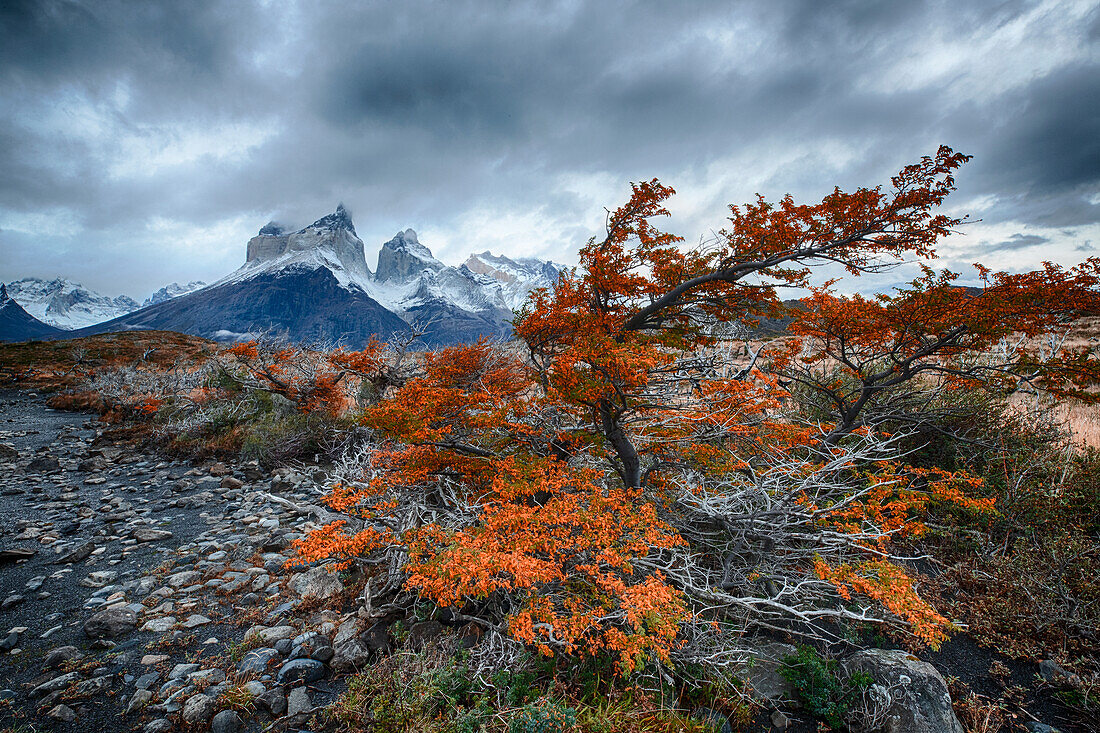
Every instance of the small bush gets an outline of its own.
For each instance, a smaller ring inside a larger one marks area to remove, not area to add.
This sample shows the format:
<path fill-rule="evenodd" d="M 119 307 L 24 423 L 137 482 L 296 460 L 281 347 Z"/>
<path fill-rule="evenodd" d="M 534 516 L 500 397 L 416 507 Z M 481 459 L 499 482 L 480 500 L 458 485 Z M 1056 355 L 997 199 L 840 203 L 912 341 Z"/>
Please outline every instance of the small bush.
<path fill-rule="evenodd" d="M 833 728 L 840 730 L 848 727 L 846 720 L 861 702 L 861 692 L 870 686 L 872 679 L 866 673 L 858 672 L 846 678 L 841 676 L 836 661 L 824 659 L 811 647 L 801 646 L 796 654 L 784 657 L 779 672 L 794 688 L 799 699 L 811 714 Z"/>
<path fill-rule="evenodd" d="M 417 653 L 406 652 L 394 654 L 350 679 L 347 691 L 331 706 L 330 716 L 346 730 L 359 730 L 365 728 L 382 733 L 403 733 L 407 731 L 435 731 L 450 730 L 446 722 L 462 707 L 470 687 L 467 670 L 449 651 L 436 647 L 428 647 Z M 477 730 L 475 716 L 466 715 L 465 727 L 472 732 Z"/>
<path fill-rule="evenodd" d="M 577 716 L 575 710 L 558 703 L 543 700 L 536 703 L 527 705 L 517 711 L 509 722 L 509 733 L 563 733 L 577 724 Z"/>
<path fill-rule="evenodd" d="M 538 691 L 533 686 L 537 675 L 533 672 L 528 670 L 515 671 L 504 669 L 496 672 L 492 677 L 491 681 L 496 689 L 505 691 L 503 697 L 506 704 L 514 706 L 524 705 L 538 695 Z"/>

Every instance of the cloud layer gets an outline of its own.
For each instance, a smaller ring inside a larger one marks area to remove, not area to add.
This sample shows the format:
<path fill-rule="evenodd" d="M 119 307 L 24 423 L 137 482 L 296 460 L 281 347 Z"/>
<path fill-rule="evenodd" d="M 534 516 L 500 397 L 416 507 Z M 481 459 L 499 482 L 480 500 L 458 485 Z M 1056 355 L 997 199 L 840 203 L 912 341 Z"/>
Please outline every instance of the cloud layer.
<path fill-rule="evenodd" d="M 726 204 L 754 196 L 818 198 L 833 187 L 875 184 L 943 142 L 976 157 L 961 173 L 954 207 L 982 219 L 941 250 L 953 267 L 981 259 L 1001 268 L 1021 269 L 1045 260 L 1078 261 L 1100 240 L 1100 17 L 1094 2 L 770 2 L 766 3 L 486 2 L 321 3 L 317 2 L 143 2 L 30 0 L 0 7 L 0 278 L 64 274 L 106 292 L 141 296 L 170 280 L 215 279 L 241 263 L 246 239 L 270 218 L 302 225 L 346 202 L 369 249 L 411 225 L 445 262 L 484 249 L 569 262 L 634 180 L 657 176 L 677 189 L 672 227 L 691 241 L 722 225 Z"/>

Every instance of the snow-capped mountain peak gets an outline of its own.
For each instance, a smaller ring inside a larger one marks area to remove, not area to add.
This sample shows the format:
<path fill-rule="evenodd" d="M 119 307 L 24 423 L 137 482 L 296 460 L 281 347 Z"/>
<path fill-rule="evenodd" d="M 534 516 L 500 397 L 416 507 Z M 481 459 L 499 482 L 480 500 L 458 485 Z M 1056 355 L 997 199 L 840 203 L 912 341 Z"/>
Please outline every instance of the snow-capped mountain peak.
<path fill-rule="evenodd" d="M 172 299 L 200 289 L 206 286 L 206 283 L 202 281 L 192 281 L 182 285 L 176 282 L 172 282 L 156 291 L 143 301 L 141 307 L 145 307 Z"/>
<path fill-rule="evenodd" d="M 271 274 L 286 270 L 312 270 L 323 268 L 332 271 L 342 285 L 356 285 L 364 289 L 373 277 L 365 260 L 363 243 L 356 234 L 351 217 L 343 204 L 339 204 L 335 212 L 319 219 L 312 224 L 294 232 L 286 232 L 281 225 L 269 221 L 248 243 L 245 265 L 215 285 L 248 280 L 263 274 Z"/>
<path fill-rule="evenodd" d="M 361 345 L 374 336 L 384 337 L 417 329 L 425 344 L 436 345 L 509 335 L 511 317 L 533 288 L 552 287 L 564 266 L 531 258 L 512 258 L 487 252 L 471 255 L 462 265 L 450 266 L 437 259 L 412 228 L 398 232 L 378 249 L 376 274 L 369 269 L 349 211 L 341 203 L 335 211 L 296 231 L 276 222 L 267 222 L 249 242 L 243 266 L 208 287 L 201 282 L 171 283 L 151 295 L 141 309 L 129 298 L 110 299 L 62 279 L 50 282 L 28 278 L 8 285 L 7 292 L 43 320 L 67 328 L 94 326 L 93 332 L 147 328 L 181 330 L 214 339 L 236 339 L 267 332 L 283 334 L 292 339 Z M 66 307 L 66 322 L 56 316 Z M 99 311 L 92 313 L 90 303 L 99 304 Z M 82 307 L 83 320 L 73 315 Z"/>
<path fill-rule="evenodd" d="M 6 290 L 9 296 L 33 317 L 55 327 L 68 330 L 85 327 L 129 313 L 139 308 L 140 304 L 129 296 L 121 295 L 113 298 L 88 289 L 81 284 L 62 277 L 57 277 L 49 281 L 38 278 L 25 278 L 7 284 Z"/>
<path fill-rule="evenodd" d="M 390 240 L 383 244 L 378 256 L 376 275 L 377 279 L 382 282 L 407 281 L 418 276 L 423 270 L 440 271 L 446 266 L 434 257 L 430 250 L 419 242 L 416 232 L 410 228 L 398 233 Z"/>
<path fill-rule="evenodd" d="M 305 229 L 325 229 L 334 231 L 342 229 L 350 231 L 352 235 L 356 235 L 351 216 L 341 201 L 338 205 L 334 213 L 327 215 L 316 221 Z"/>
<path fill-rule="evenodd" d="M 0 342 L 11 342 L 42 338 L 49 338 L 64 333 L 60 330 L 36 319 L 20 306 L 9 294 L 6 285 L 0 282 Z"/>
<path fill-rule="evenodd" d="M 470 255 L 462 265 L 474 273 L 488 277 L 500 284 L 504 301 L 510 309 L 515 310 L 523 304 L 531 290 L 538 288 L 550 288 L 555 284 L 561 272 L 568 268 L 564 265 L 532 258 L 521 258 L 513 259 L 503 255 L 493 255 L 489 250 L 481 253 Z"/>

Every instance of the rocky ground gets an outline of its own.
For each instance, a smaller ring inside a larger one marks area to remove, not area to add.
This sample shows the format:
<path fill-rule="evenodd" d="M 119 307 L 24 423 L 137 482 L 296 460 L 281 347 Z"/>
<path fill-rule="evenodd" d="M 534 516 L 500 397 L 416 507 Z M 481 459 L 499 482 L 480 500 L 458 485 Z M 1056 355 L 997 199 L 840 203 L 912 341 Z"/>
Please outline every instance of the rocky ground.
<path fill-rule="evenodd" d="M 0 730 L 34 724 L 26 730 L 167 731 L 182 725 L 222 732 L 299 727 L 340 688 L 327 681 L 330 667 L 359 665 L 370 651 L 360 637 L 363 621 L 321 610 L 307 611 L 309 599 L 330 597 L 344 590 L 340 580 L 320 569 L 299 574 L 284 570 L 289 544 L 309 526 L 308 503 L 316 500 L 318 490 L 311 477 L 284 468 L 271 476 L 250 464 L 231 469 L 221 464 L 196 467 L 125 450 L 102 440 L 100 426 L 85 415 L 49 411 L 42 399 L 11 391 L 0 396 L 0 483 Z"/>
<path fill-rule="evenodd" d="M 317 502 L 326 476 L 320 468 L 262 470 L 255 464 L 192 463 L 171 461 L 107 439 L 100 423 L 90 416 L 49 410 L 40 395 L 0 390 L 0 731 L 213 731 L 220 733 L 317 729 L 316 714 L 346 688 L 342 674 L 364 667 L 393 644 L 392 629 L 350 599 L 353 589 L 321 567 L 299 572 L 285 568 L 292 541 L 319 524 Z M 962 677 L 977 689 L 990 662 L 959 637 L 928 664 L 902 652 L 871 649 L 844 662 L 867 670 L 892 694 L 901 730 L 962 732 L 953 716 L 941 670 Z M 792 692 L 776 672 L 776 661 L 795 647 L 762 644 L 757 665 L 746 671 L 747 681 L 767 701 L 757 718 L 760 729 L 814 730 L 808 716 L 770 710 Z M 410 621 L 402 640 L 413 647 L 444 631 L 439 620 Z M 1032 718 L 1016 728 L 1045 733 L 1053 730 Z M 1018 682 L 1026 685 L 1036 671 L 1019 664 Z M 1077 730 L 1046 709 L 1041 712 L 1065 731 Z M 1039 667 L 1039 676 L 1059 674 Z"/>

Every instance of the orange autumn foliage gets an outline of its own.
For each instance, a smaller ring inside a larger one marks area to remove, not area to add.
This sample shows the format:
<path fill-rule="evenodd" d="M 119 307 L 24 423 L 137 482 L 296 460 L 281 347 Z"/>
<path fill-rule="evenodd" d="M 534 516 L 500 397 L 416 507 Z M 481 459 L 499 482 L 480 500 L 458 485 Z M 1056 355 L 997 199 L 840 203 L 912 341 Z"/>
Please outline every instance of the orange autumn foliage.
<path fill-rule="evenodd" d="M 631 671 L 646 653 L 665 658 L 686 610 L 680 594 L 651 573 L 637 572 L 631 562 L 655 549 L 683 542 L 634 491 L 601 485 L 597 474 L 536 453 L 533 446 L 545 446 L 550 440 L 529 417 L 537 405 L 529 372 L 516 356 L 484 341 L 427 354 L 422 374 L 364 413 L 363 421 L 396 442 L 373 453 L 371 481 L 335 485 L 327 499 L 329 506 L 375 524 L 355 533 L 335 522 L 295 544 L 301 561 L 332 557 L 345 562 L 385 547 L 401 547 L 408 554 L 406 587 L 442 606 L 457 608 L 505 593 L 519 609 L 504 620 L 515 635 L 548 653 L 554 648 L 563 653 L 614 653 L 623 671 Z M 471 521 L 459 530 L 431 521 L 379 529 L 410 506 L 409 498 L 470 506 Z"/>
<path fill-rule="evenodd" d="M 659 575 L 636 574 L 631 562 L 657 548 L 683 543 L 673 530 L 657 518 L 655 508 L 627 489 L 598 489 L 591 477 L 549 459 L 521 464 L 513 458 L 497 463 L 490 494 L 475 525 L 455 533 L 434 528 L 418 533 L 410 548 L 408 584 L 441 605 L 459 607 L 471 599 L 484 599 L 496 591 L 508 591 L 521 609 L 507 616 L 508 626 L 516 637 L 550 654 L 550 641 L 565 654 L 609 652 L 618 656 L 621 671 L 630 672 L 648 651 L 665 660 L 686 611 L 681 594 L 668 586 Z"/>
<path fill-rule="evenodd" d="M 245 386 L 276 394 L 290 401 L 303 413 L 319 412 L 335 418 L 356 407 L 355 393 L 362 381 L 381 386 L 386 383 L 389 365 L 387 348 L 380 342 L 373 338 L 362 351 L 352 351 L 342 348 L 329 351 L 310 351 L 292 346 L 278 346 L 251 341 L 236 344 L 222 352 Z"/>
<path fill-rule="evenodd" d="M 820 287 L 804 300 L 790 330 L 802 339 L 791 345 L 776 366 L 782 375 L 820 394 L 835 415 L 838 436 L 866 422 L 869 415 L 891 408 L 897 413 L 898 396 L 917 384 L 942 390 L 996 389 L 1007 395 L 1024 385 L 1041 388 L 1057 396 L 1095 401 L 1100 383 L 1100 361 L 1091 349 L 1042 353 L 1041 336 L 1066 330 L 1073 321 L 1100 312 L 1100 258 L 1091 258 L 1070 269 L 1047 262 L 1042 270 L 1021 274 L 995 273 L 977 265 L 984 286 L 978 289 L 955 286 L 958 275 L 947 271 L 937 274 L 925 266 L 923 276 L 891 295 L 839 297 Z M 792 358 L 798 346 L 806 353 L 799 359 Z"/>
<path fill-rule="evenodd" d="M 865 560 L 857 563 L 845 563 L 833 567 L 820 558 L 815 558 L 814 569 L 818 577 L 833 584 L 843 599 L 851 600 L 853 591 L 880 602 L 893 614 L 909 622 L 912 634 L 935 648 L 947 638 L 947 632 L 954 627 L 949 620 L 940 614 L 915 591 L 913 579 L 898 565 L 882 558 Z"/>
<path fill-rule="evenodd" d="M 670 660 L 686 624 L 727 621 L 737 608 L 794 609 L 783 589 L 768 598 L 717 596 L 715 588 L 735 587 L 728 565 L 756 553 L 737 548 L 762 536 L 749 498 L 775 513 L 786 507 L 829 541 L 797 533 L 772 564 L 798 574 L 788 588 L 823 587 L 836 598 L 870 604 L 907 623 L 918 638 L 938 644 L 951 625 L 917 595 L 912 577 L 888 555 L 891 538 L 921 533 L 923 512 L 935 501 L 988 512 L 971 476 L 869 457 L 857 466 L 831 462 L 854 442 L 896 427 L 897 404 L 926 421 L 915 395 L 932 383 L 945 389 L 1000 388 L 1021 379 L 1084 390 L 1096 376 L 1092 354 L 1040 359 L 1027 350 L 1012 351 L 1010 362 L 993 368 L 983 353 L 1016 332 L 1031 336 L 1097 309 L 1098 261 L 1025 275 L 992 275 L 980 295 L 954 286 L 952 275 L 927 272 L 907 289 L 880 298 L 838 297 L 810 280 L 813 264 L 841 263 L 853 276 L 913 257 L 933 258 L 936 243 L 963 221 L 937 212 L 967 156 L 945 149 L 903 169 L 889 186 L 832 192 L 818 204 L 756 201 L 730 210 L 729 224 L 708 247 L 689 248 L 654 225 L 674 191 L 656 180 L 634 184 L 629 202 L 608 215 L 606 236 L 581 248 L 579 269 L 563 274 L 552 290 L 535 291 L 514 322 L 524 350 L 482 341 L 426 354 L 416 376 L 392 384 L 382 352 L 318 356 L 325 366 L 307 385 L 298 383 L 276 353 L 265 362 L 246 344 L 234 353 L 257 380 L 307 409 L 332 409 L 341 378 L 378 379 L 387 390 L 360 415 L 376 441 L 360 464 L 361 474 L 334 485 L 326 502 L 362 525 L 336 522 L 295 543 L 301 561 L 391 563 L 387 577 L 400 576 L 400 589 L 479 620 L 547 654 L 614 654 L 623 674 L 651 659 Z M 790 328 L 797 338 L 775 341 L 736 366 L 727 357 L 731 331 L 786 312 L 777 290 L 790 285 L 812 289 Z M 818 394 L 830 417 L 806 419 L 796 402 L 808 393 Z M 805 547 L 831 547 L 829 558 L 806 551 Z M 821 477 L 812 493 L 797 487 Z"/>

